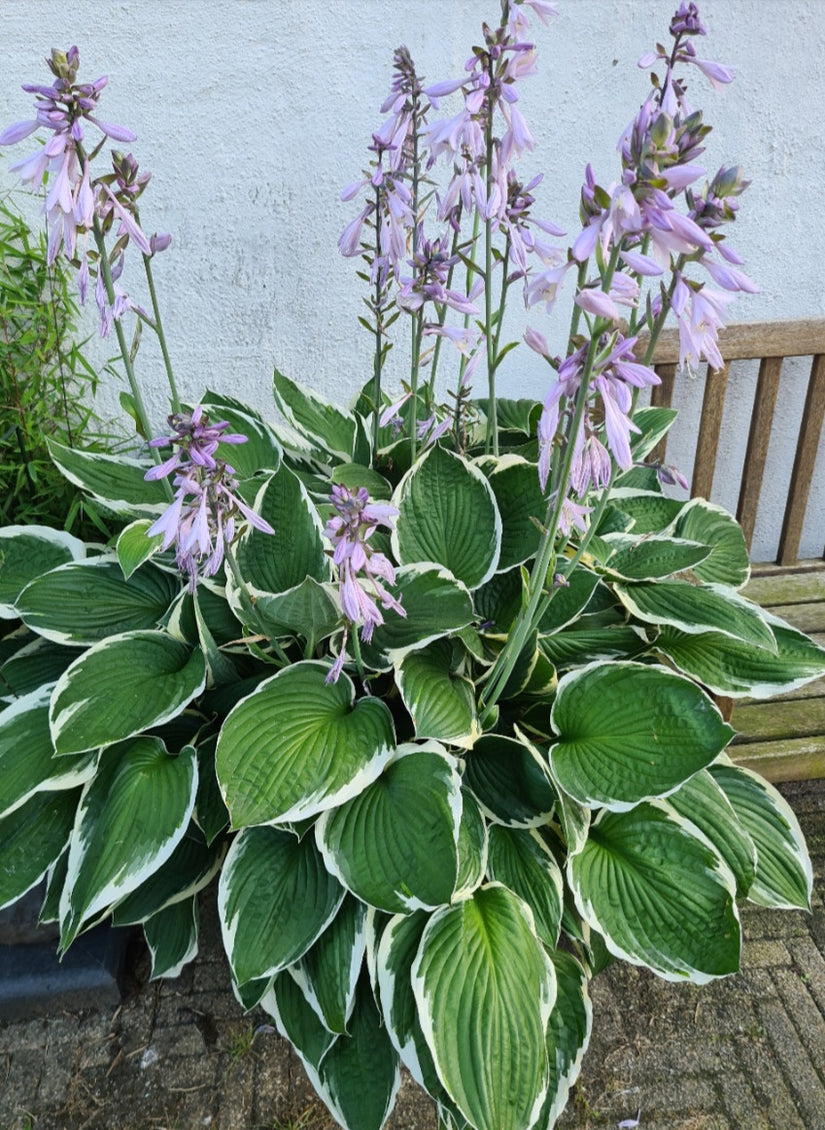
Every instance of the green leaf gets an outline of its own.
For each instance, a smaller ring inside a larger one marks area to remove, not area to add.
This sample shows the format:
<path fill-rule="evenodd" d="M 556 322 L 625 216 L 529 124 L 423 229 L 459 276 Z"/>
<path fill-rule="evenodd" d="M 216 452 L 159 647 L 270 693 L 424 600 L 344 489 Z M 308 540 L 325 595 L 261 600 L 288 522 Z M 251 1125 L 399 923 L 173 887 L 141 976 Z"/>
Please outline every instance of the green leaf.
<path fill-rule="evenodd" d="M 116 511 L 147 513 L 161 512 L 169 502 L 162 481 L 145 481 L 145 474 L 154 464 L 121 454 L 113 455 L 67 447 L 53 440 L 48 440 L 48 449 L 52 459 L 67 479 Z"/>
<path fill-rule="evenodd" d="M 492 490 L 481 472 L 461 457 L 435 445 L 425 452 L 402 479 L 394 495 L 394 502 L 399 511 L 392 539 L 393 553 L 400 563 L 434 562 L 447 569 L 470 589 L 476 588 L 490 578 L 497 566 L 501 541 L 501 519 Z"/>
<path fill-rule="evenodd" d="M 196 957 L 198 950 L 198 937 L 199 917 L 197 896 L 193 895 L 186 899 L 172 904 L 158 912 L 143 923 L 143 929 L 151 961 L 151 979 L 178 977 L 185 965 Z"/>
<path fill-rule="evenodd" d="M 458 827 L 461 811 L 460 780 L 454 764 L 434 743 L 430 747 L 402 746 L 378 779 L 342 806 L 324 813 L 316 825 L 316 837 L 328 869 L 362 901 L 390 913 L 435 907 L 450 900 L 456 885 Z"/>
<path fill-rule="evenodd" d="M 226 850 L 225 841 L 208 847 L 198 827 L 191 825 L 175 848 L 168 860 L 138 887 L 118 903 L 113 910 L 112 919 L 114 925 L 129 925 L 143 923 L 167 907 L 190 898 L 206 887 L 221 866 Z M 200 765 L 199 761 L 199 786 L 200 782 Z"/>
<path fill-rule="evenodd" d="M 462 788 L 462 809 L 457 842 L 458 852 L 458 872 L 455 890 L 455 897 L 460 897 L 471 893 L 480 886 L 486 876 L 488 855 L 488 839 L 487 826 L 477 803 L 469 790 Z"/>
<path fill-rule="evenodd" d="M 641 435 L 634 435 L 631 446 L 633 455 L 635 461 L 641 461 L 649 454 L 669 431 L 679 413 L 674 409 L 652 406 L 635 410 L 633 416 L 633 423 L 640 429 Z"/>
<path fill-rule="evenodd" d="M 285 592 L 273 595 L 264 594 L 257 598 L 256 609 L 263 628 L 273 636 L 295 633 L 316 644 L 331 635 L 340 622 L 341 612 L 328 588 L 308 576 L 302 583 Z"/>
<path fill-rule="evenodd" d="M 337 462 L 347 462 L 353 458 L 356 436 L 356 421 L 354 417 L 346 414 L 310 389 L 289 379 L 274 369 L 274 391 L 276 404 L 289 422 L 314 447 L 319 447 Z"/>
<path fill-rule="evenodd" d="M 461 1112 L 477 1130 L 522 1130 L 532 1124 L 545 1097 L 548 1081 L 545 1030 L 556 995 L 555 971 L 534 933 L 529 909 L 510 891 L 497 883 L 477 889 L 470 897 L 434 913 L 426 928 L 412 970 L 413 987 L 422 1027 L 440 1079 Z"/>
<path fill-rule="evenodd" d="M 84 543 L 68 533 L 43 526 L 18 526 L 12 525 L 0 529 L 0 618 L 9 619 L 17 618 L 15 603 L 20 593 L 33 579 L 50 570 L 68 562 L 83 560 L 86 552 Z"/>
<path fill-rule="evenodd" d="M 266 826 L 243 829 L 232 844 L 221 872 L 218 901 L 224 945 L 235 977 L 240 985 L 252 980 L 272 977 L 305 954 L 334 918 L 344 897 L 345 890 L 326 869 L 312 836 L 300 840 L 291 832 Z"/>
<path fill-rule="evenodd" d="M 468 625 L 474 617 L 471 597 L 465 586 L 454 578 L 449 572 L 434 565 L 425 564 L 401 567 L 396 572 L 396 584 L 387 588 L 400 600 L 406 612 L 406 617 L 388 613 L 384 623 L 376 628 L 370 645 L 365 654 L 382 653 L 399 660 L 407 650 L 422 647 L 434 640 Z"/>
<path fill-rule="evenodd" d="M 623 579 L 633 581 L 653 580 L 667 577 L 693 568 L 708 557 L 711 548 L 698 542 L 655 535 L 634 536 L 621 534 L 608 534 L 605 540 L 611 551 L 605 566 L 607 573 Z"/>
<path fill-rule="evenodd" d="M 710 548 L 710 557 L 693 568 L 696 575 L 701 581 L 728 585 L 737 589 L 746 583 L 750 574 L 750 565 L 747 547 L 741 528 L 735 518 L 722 508 L 698 497 L 684 507 L 674 524 L 674 532 L 677 537 L 704 543 Z"/>
<path fill-rule="evenodd" d="M 666 795 L 699 770 L 713 762 L 735 733 L 722 719 L 718 709 L 696 684 L 663 668 L 628 662 L 595 663 L 562 677 L 551 713 L 551 723 L 560 739 L 551 746 L 550 759 L 553 775 L 566 793 L 585 805 L 622 811 L 645 799 Z"/>
<path fill-rule="evenodd" d="M 148 564 L 125 580 L 119 562 L 109 557 L 97 557 L 85 561 L 63 565 L 33 580 L 19 596 L 17 606 L 20 617 L 31 630 L 59 644 L 90 645 L 119 633 L 155 628 L 166 614 L 180 588 L 177 579 Z"/>
<path fill-rule="evenodd" d="M 326 1029 L 306 1000 L 296 981 L 285 971 L 276 977 L 271 987 L 261 998 L 260 1004 L 275 1020 L 279 1033 L 294 1046 L 314 1087 L 318 1092 L 320 1082 L 317 1071 L 321 1061 L 337 1038 Z"/>
<path fill-rule="evenodd" d="M 633 520 L 632 532 L 637 535 L 663 532 L 677 517 L 684 507 L 685 503 L 664 496 L 658 491 L 644 491 L 628 487 L 611 490 L 611 501 L 621 511 Z"/>
<path fill-rule="evenodd" d="M 319 1093 L 339 1124 L 347 1130 L 380 1130 L 392 1109 L 401 1082 L 398 1060 L 375 1004 L 368 980 L 362 976 L 350 1025 L 350 1036 L 340 1036 L 322 1059 L 318 1071 Z"/>
<path fill-rule="evenodd" d="M 546 765 L 534 749 L 514 739 L 501 735 L 488 734 L 480 738 L 466 755 L 464 781 L 489 816 L 498 822 L 511 827 L 528 827 L 546 824 L 553 813 L 556 796 L 547 774 Z"/>
<path fill-rule="evenodd" d="M 563 877 L 551 851 L 538 832 L 532 829 L 507 828 L 499 825 L 492 825 L 489 830 L 489 869 L 491 878 L 500 882 L 520 896 L 533 912 L 536 934 L 548 948 L 554 949 L 558 941 L 562 913 Z"/>
<path fill-rule="evenodd" d="M 82 754 L 77 757 L 55 758 L 49 725 L 49 703 L 52 687 L 48 684 L 14 701 L 10 706 L 0 712 L 0 819 L 28 801 L 35 793 L 73 788 L 84 783 L 94 774 L 97 754 Z"/>
<path fill-rule="evenodd" d="M 76 650 L 55 644 L 40 637 L 30 637 L 31 641 L 12 655 L 0 668 L 0 687 L 11 702 L 36 690 L 47 683 L 52 684 L 59 678 L 77 656 Z"/>
<path fill-rule="evenodd" d="M 669 627 L 662 628 L 652 648 L 662 653 L 677 667 L 699 681 L 716 694 L 737 697 L 767 698 L 792 691 L 825 674 L 825 650 L 801 632 L 765 611 L 764 616 L 773 633 L 777 647 L 775 653 L 716 632 L 709 632 L 689 635 Z"/>
<path fill-rule="evenodd" d="M 580 565 L 573 570 L 568 577 L 564 571 L 560 570 L 565 582 L 552 590 L 552 598 L 539 623 L 539 633 L 550 634 L 561 630 L 573 622 L 584 612 L 600 582 L 598 575 Z"/>
<path fill-rule="evenodd" d="M 417 739 L 432 738 L 470 749 L 481 734 L 477 716 L 473 683 L 469 679 L 453 670 L 453 647 L 449 640 L 440 639 L 418 650 L 408 653 L 402 660 L 397 671 L 397 680 L 402 699 L 413 720 Z"/>
<path fill-rule="evenodd" d="M 798 820 L 789 805 L 775 788 L 752 771 L 737 766 L 721 764 L 712 767 L 709 771 L 730 802 L 739 820 L 752 839 L 756 849 L 756 876 L 747 896 L 751 901 L 767 907 L 809 909 L 812 890 L 812 866 Z"/>
<path fill-rule="evenodd" d="M 411 914 L 394 916 L 384 929 L 377 952 L 377 990 L 388 1033 L 401 1061 L 416 1081 L 434 1098 L 443 1099 L 447 1097 L 437 1073 L 420 1024 L 411 978 L 412 966 L 418 951 L 423 933 L 430 917 L 426 911 L 418 911 Z"/>
<path fill-rule="evenodd" d="M 391 715 L 383 700 L 371 696 L 355 702 L 355 689 L 344 672 L 336 683 L 326 683 L 327 664 L 311 661 L 295 663 L 266 681 L 234 707 L 226 719 L 218 741 L 216 757 L 217 776 L 235 828 L 265 822 L 285 822 L 303 819 L 341 804 L 355 796 L 377 778 L 393 754 L 395 742 Z"/>
<path fill-rule="evenodd" d="M 502 523 L 501 550 L 497 570 L 504 571 L 529 560 L 537 551 L 540 538 L 540 524 L 545 519 L 547 504 L 539 482 L 537 466 L 517 456 L 509 455 L 499 459 L 493 471 L 489 476 L 489 482 L 494 494 Z"/>
<path fill-rule="evenodd" d="M 160 631 L 137 631 L 114 636 L 97 644 L 79 657 L 62 675 L 53 692 L 50 713 L 52 736 L 57 754 L 81 752 L 129 738 L 152 726 L 157 726 L 172 718 L 205 687 L 206 673 L 204 656 Z"/>
<path fill-rule="evenodd" d="M 239 479 L 250 478 L 259 472 L 277 470 L 281 462 L 281 447 L 274 433 L 260 414 L 241 401 L 208 390 L 200 404 L 208 413 L 212 422 L 227 421 L 230 425 L 229 432 L 247 436 L 247 442 L 243 444 L 219 444 L 217 454 L 234 468 Z"/>
<path fill-rule="evenodd" d="M 37 793 L 0 821 L 0 910 L 16 901 L 39 882 L 59 857 L 70 837 L 80 792 L 75 789 L 69 791 Z"/>
<path fill-rule="evenodd" d="M 60 901 L 61 951 L 65 951 L 88 920 L 135 890 L 168 860 L 185 833 L 194 807 L 197 785 L 197 768 L 194 749 L 186 746 L 177 757 L 170 756 L 163 742 L 154 737 L 140 737 L 106 750 L 94 779 L 87 785 L 81 799 L 69 852 L 67 878 Z"/>
<path fill-rule="evenodd" d="M 163 539 L 161 533 L 152 537 L 147 537 L 147 532 L 153 523 L 149 518 L 136 520 L 125 527 L 118 536 L 116 544 L 116 553 L 124 577 L 127 581 L 141 565 L 159 549 Z"/>
<path fill-rule="evenodd" d="M 714 779 L 710 771 L 702 770 L 669 796 L 667 802 L 679 815 L 688 821 L 709 840 L 736 877 L 737 897 L 744 898 L 748 893 L 755 877 L 756 853 L 752 838 L 741 823 L 719 784 Z"/>
<path fill-rule="evenodd" d="M 603 811 L 591 825 L 588 839 L 581 851 L 568 859 L 568 877 L 580 914 L 604 938 L 611 953 L 634 964 L 644 964 L 667 980 L 688 979 L 698 984 L 738 970 L 740 957 L 740 930 L 735 901 L 735 878 L 705 840 L 698 838 L 687 823 L 665 807 L 643 802 L 626 813 Z"/>
<path fill-rule="evenodd" d="M 389 500 L 392 493 L 392 487 L 388 480 L 372 468 L 357 463 L 343 463 L 334 468 L 330 477 L 332 483 L 341 484 L 354 492 L 361 488 L 366 489 L 373 500 Z"/>
<path fill-rule="evenodd" d="M 297 982 L 308 1002 L 328 1030 L 339 1035 L 345 1033 L 354 1006 L 356 987 L 365 952 L 366 938 L 365 924 L 366 906 L 351 895 L 347 895 L 333 920 L 306 954 L 290 967 L 289 973 Z"/>
<path fill-rule="evenodd" d="M 558 1117 L 565 1108 L 570 1089 L 578 1077 L 592 1028 L 592 1008 L 587 989 L 587 978 L 580 964 L 571 954 L 556 950 L 550 955 L 555 968 L 557 983 L 557 997 L 547 1028 L 547 1049 L 550 1073 L 547 1099 L 541 1113 L 532 1130 L 552 1130 Z"/>
<path fill-rule="evenodd" d="M 238 544 L 237 559 L 244 578 L 254 595 L 261 593 L 283 593 L 302 583 L 308 576 L 320 582 L 330 578 L 330 566 L 321 535 L 321 523 L 305 489 L 299 480 L 286 466 L 282 466 L 269 480 L 256 497 L 254 510 L 274 528 L 274 536 L 255 529 Z"/>
<path fill-rule="evenodd" d="M 711 629 L 776 653 L 776 641 L 761 609 L 725 586 L 691 584 L 685 581 L 673 580 L 628 585 L 614 584 L 614 591 L 631 613 L 648 623 L 669 625 L 687 633 L 701 633 Z"/>

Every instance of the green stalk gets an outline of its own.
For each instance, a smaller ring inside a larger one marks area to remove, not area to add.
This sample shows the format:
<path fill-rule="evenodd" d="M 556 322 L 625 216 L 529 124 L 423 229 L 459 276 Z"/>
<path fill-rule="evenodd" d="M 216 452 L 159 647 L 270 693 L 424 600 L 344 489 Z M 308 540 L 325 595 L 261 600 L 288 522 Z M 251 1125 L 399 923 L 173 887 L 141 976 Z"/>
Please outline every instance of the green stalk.
<path fill-rule="evenodd" d="M 113 319 L 119 347 L 134 403 L 145 439 L 150 439 L 153 433 L 146 408 L 134 370 L 129 349 L 120 319 Z M 102 274 L 108 300 L 113 306 L 115 299 L 114 285 L 104 237 L 98 217 L 94 215 L 93 232 L 99 255 L 99 269 Z M 173 496 L 171 486 L 165 477 L 162 481 L 167 498 L 171 501 Z M 161 462 L 158 450 L 154 447 L 149 449 L 156 465 Z"/>
<path fill-rule="evenodd" d="M 411 361 L 411 370 L 410 381 L 411 393 L 410 402 L 411 406 L 410 421 L 410 442 L 411 462 L 415 461 L 417 450 L 418 383 L 421 344 L 423 329 L 423 306 L 415 315 L 412 322 Z"/>
<path fill-rule="evenodd" d="M 381 412 L 381 382 L 383 358 L 383 328 L 382 297 L 380 276 L 376 273 L 374 302 L 375 318 L 375 350 L 373 364 L 374 377 L 373 382 L 373 400 L 374 408 L 373 415 L 371 464 L 374 468 L 378 447 L 379 420 Z M 380 249 L 381 220 L 380 201 L 380 190 L 376 186 L 375 193 L 376 198 L 375 253 L 377 259 Z"/>
<path fill-rule="evenodd" d="M 170 388 L 171 404 L 174 413 L 181 413 L 181 406 L 161 318 L 161 314 L 154 282 L 150 256 L 143 254 L 144 267 L 154 316 L 154 329 L 159 342 L 164 363 L 165 371 Z M 136 208 L 135 211 L 135 220 L 140 225 L 140 219 Z"/>

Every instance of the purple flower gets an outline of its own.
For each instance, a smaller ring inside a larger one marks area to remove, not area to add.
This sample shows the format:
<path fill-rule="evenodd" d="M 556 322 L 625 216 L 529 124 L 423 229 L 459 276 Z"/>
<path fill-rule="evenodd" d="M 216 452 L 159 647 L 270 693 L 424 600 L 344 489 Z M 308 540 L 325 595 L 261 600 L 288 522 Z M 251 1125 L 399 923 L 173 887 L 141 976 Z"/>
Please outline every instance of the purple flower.
<path fill-rule="evenodd" d="M 49 230 L 48 261 L 53 262 L 64 242 L 69 257 L 73 256 L 77 230 L 86 230 L 91 224 L 87 155 L 82 148 L 85 136 L 84 122 L 92 123 L 107 136 L 122 141 L 133 141 L 136 135 L 123 127 L 100 121 L 94 115 L 100 95 L 108 81 L 104 76 L 92 83 L 79 84 L 75 81 L 79 65 L 79 52 L 75 46 L 64 52 L 53 50 L 47 62 L 55 80 L 51 87 L 34 84 L 25 84 L 22 90 L 36 95 L 34 121 L 16 123 L 0 134 L 0 145 L 14 145 L 42 127 L 52 132 L 46 143 L 33 154 L 14 162 L 9 168 L 36 192 L 48 178 L 48 189 L 43 209 Z"/>
<path fill-rule="evenodd" d="M 366 642 L 370 642 L 375 627 L 385 622 L 379 606 L 405 617 L 406 613 L 399 601 L 384 586 L 395 584 L 395 571 L 388 557 L 370 546 L 369 542 L 379 524 L 390 528 L 399 511 L 388 503 L 370 501 L 366 488 L 358 488 L 354 493 L 342 485 L 334 484 L 330 497 L 335 512 L 324 528 L 324 535 L 334 544 L 333 560 L 339 570 L 339 594 L 344 615 L 348 622 L 338 659 L 327 675 L 327 682 L 336 682 L 343 666 L 347 635 L 349 625 L 360 627 L 360 637 Z"/>
<path fill-rule="evenodd" d="M 162 535 L 161 549 L 166 550 L 175 544 L 177 565 L 189 578 L 190 591 L 195 591 L 198 575 L 213 576 L 223 562 L 226 547 L 234 542 L 238 520 L 242 521 L 265 533 L 274 534 L 272 527 L 237 496 L 234 469 L 215 455 L 219 442 L 237 444 L 247 442 L 247 436 L 225 432 L 229 425 L 226 421 L 211 424 L 199 405 L 191 414 L 179 413 L 168 417 L 174 434 L 150 440 L 150 447 L 175 447 L 172 455 L 163 463 L 149 470 L 144 477 L 151 482 L 174 474 L 175 495 L 171 504 L 146 532 L 149 537 Z"/>

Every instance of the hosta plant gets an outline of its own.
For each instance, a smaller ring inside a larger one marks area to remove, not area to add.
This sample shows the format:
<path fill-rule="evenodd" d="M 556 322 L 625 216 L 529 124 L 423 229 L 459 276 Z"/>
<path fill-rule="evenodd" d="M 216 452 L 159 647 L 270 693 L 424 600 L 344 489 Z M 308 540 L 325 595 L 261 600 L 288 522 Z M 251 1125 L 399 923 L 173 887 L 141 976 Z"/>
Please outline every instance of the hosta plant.
<path fill-rule="evenodd" d="M 171 377 L 151 265 L 170 238 L 146 235 L 138 206 L 149 177 L 119 148 L 101 173 L 107 139 L 127 145 L 134 135 L 97 117 L 104 81 L 79 83 L 77 48 L 51 54 L 52 86 L 35 86 L 37 116 L 0 134 L 3 145 L 45 128 L 47 143 L 15 164 L 25 182 L 44 190 L 50 256 L 67 255 L 120 345 L 144 445 L 128 460 L 51 445 L 55 465 L 122 522 L 113 544 L 90 544 L 43 526 L 0 530 L 3 649 L 0 730 L 0 905 L 47 878 L 43 918 L 59 921 L 61 951 L 99 920 L 143 926 L 155 976 L 175 976 L 197 950 L 199 892 L 214 884 L 230 974 L 242 1007 L 263 1006 L 294 1046 L 336 1120 L 352 1130 L 378 1130 L 391 1111 L 402 1064 L 435 1100 L 444 1129 L 547 1130 L 563 1108 L 592 1031 L 588 981 L 614 958 L 645 966 L 666 979 L 703 982 L 738 970 L 742 899 L 773 907 L 807 907 L 812 873 L 796 819 L 776 789 L 728 757 L 733 734 L 714 698 L 775 695 L 824 674 L 825 651 L 741 595 L 750 568 L 740 528 L 719 506 L 679 497 L 681 476 L 651 456 L 675 414 L 643 405 L 655 340 L 669 314 L 679 324 L 682 361 L 720 363 L 716 333 L 732 294 L 753 289 L 725 235 L 746 184 L 736 167 L 707 178 L 697 162 L 710 129 L 687 101 L 685 74 L 724 87 L 730 70 L 697 56 L 694 43 L 706 33 L 694 4 L 680 4 L 668 40 L 641 61 L 657 68 L 649 94 L 623 134 L 612 180 L 586 169 L 579 230 L 571 239 L 535 215 L 540 178 L 517 171 L 535 146 L 518 98 L 535 65 L 529 25 L 552 15 L 548 0 L 505 1 L 458 79 L 428 85 L 402 47 L 365 172 L 343 194 L 355 210 L 339 248 L 360 261 L 374 360 L 358 402 L 345 410 L 276 370 L 273 413 L 208 390 L 197 405 L 181 404 Z M 530 309 L 525 344 L 549 362 L 545 402 L 502 397 L 495 387 L 516 361 L 505 315 L 517 294 Z M 126 340 L 127 322 L 160 335 L 170 379 L 171 413 L 165 426 L 148 420 L 134 366 L 139 333 Z M 566 290 L 572 301 L 569 339 L 557 356 L 539 328 Z M 403 385 L 386 391 L 387 354 L 401 325 L 411 354 Z M 133 267 L 143 262 L 148 299 L 141 305 Z"/>

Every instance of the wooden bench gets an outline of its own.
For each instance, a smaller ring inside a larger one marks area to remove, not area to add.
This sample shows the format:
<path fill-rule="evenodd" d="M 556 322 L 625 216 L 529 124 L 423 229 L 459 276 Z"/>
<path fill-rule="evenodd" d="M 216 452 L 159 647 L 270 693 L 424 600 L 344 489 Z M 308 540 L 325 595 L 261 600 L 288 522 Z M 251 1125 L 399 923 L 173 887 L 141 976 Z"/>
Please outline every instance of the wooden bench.
<path fill-rule="evenodd" d="M 825 645 L 825 513 L 808 514 L 808 504 L 825 414 L 825 319 L 732 325 L 720 333 L 720 350 L 727 363 L 721 371 L 705 371 L 702 408 L 695 440 L 695 457 L 690 494 L 713 500 L 714 482 L 720 457 L 725 478 L 736 473 L 722 443 L 726 397 L 742 396 L 746 382 L 737 383 L 731 362 L 759 362 L 746 451 L 739 478 L 737 513 L 750 552 L 765 478 L 769 444 L 778 418 L 777 401 L 786 412 L 786 401 L 778 397 L 784 361 L 789 358 L 809 358 L 806 393 L 798 425 L 795 451 L 776 556 L 771 562 L 755 562 L 744 594 Z M 825 678 L 768 702 L 738 701 L 732 708 L 732 724 L 739 732 L 732 751 L 738 763 L 752 767 L 773 782 L 825 777 Z M 653 390 L 652 404 L 671 407 L 681 374 L 677 374 L 678 331 L 666 330 L 658 342 L 652 361 L 663 383 Z M 818 557 L 800 559 L 799 553 L 804 534 L 808 544 L 815 533 Z M 665 440 L 655 454 L 663 460 L 666 452 Z"/>

